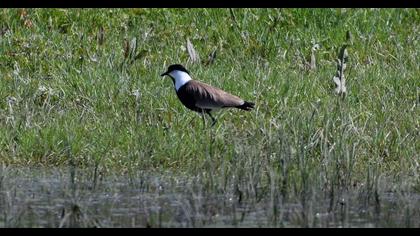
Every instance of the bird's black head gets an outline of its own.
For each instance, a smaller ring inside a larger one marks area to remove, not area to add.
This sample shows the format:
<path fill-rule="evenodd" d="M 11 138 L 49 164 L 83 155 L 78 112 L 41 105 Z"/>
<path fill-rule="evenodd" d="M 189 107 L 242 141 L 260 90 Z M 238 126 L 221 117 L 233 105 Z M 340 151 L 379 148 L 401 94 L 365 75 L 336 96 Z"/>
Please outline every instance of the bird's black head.
<path fill-rule="evenodd" d="M 161 74 L 161 76 L 163 76 L 167 75 L 171 72 L 176 70 L 186 72 L 188 75 L 189 73 L 189 71 L 183 66 L 179 64 L 173 64 L 168 67 L 167 71 Z"/>

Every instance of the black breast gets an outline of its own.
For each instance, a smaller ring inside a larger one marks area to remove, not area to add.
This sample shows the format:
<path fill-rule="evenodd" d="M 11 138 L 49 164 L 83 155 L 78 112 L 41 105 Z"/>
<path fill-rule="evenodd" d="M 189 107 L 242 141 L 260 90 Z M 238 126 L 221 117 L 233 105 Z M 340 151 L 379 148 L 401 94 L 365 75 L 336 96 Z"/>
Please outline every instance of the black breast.
<path fill-rule="evenodd" d="M 187 108 L 200 113 L 204 110 L 200 108 L 195 106 L 196 101 L 193 95 L 186 91 L 187 86 L 189 82 L 186 83 L 186 84 L 180 87 L 176 93 L 179 99 L 182 103 L 183 105 L 187 107 Z"/>

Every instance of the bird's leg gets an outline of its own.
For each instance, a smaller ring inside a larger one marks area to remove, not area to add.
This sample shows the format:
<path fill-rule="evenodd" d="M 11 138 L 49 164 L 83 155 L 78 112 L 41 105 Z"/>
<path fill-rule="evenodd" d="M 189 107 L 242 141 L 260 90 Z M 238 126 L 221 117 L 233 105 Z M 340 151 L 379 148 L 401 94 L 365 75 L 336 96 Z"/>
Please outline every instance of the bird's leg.
<path fill-rule="evenodd" d="M 210 116 L 212 120 L 212 124 L 211 127 L 212 127 L 216 124 L 217 120 L 212 116 L 209 110 L 207 110 L 206 113 Z"/>

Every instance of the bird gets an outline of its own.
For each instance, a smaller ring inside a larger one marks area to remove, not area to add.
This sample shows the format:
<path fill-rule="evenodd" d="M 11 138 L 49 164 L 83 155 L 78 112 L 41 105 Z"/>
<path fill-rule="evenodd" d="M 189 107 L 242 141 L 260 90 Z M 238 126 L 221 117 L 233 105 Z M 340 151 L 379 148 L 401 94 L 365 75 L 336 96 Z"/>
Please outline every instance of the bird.
<path fill-rule="evenodd" d="M 217 120 L 212 116 L 211 112 L 214 110 L 224 108 L 235 108 L 247 111 L 249 111 L 255 107 L 255 103 L 246 101 L 219 88 L 214 87 L 208 84 L 192 79 L 190 72 L 181 64 L 173 64 L 168 67 L 167 71 L 161 74 L 161 77 L 168 76 L 172 79 L 177 96 L 183 105 L 189 109 L 202 115 L 204 124 L 205 124 L 205 114 L 208 114 L 212 120 L 212 127 L 216 124 Z"/>

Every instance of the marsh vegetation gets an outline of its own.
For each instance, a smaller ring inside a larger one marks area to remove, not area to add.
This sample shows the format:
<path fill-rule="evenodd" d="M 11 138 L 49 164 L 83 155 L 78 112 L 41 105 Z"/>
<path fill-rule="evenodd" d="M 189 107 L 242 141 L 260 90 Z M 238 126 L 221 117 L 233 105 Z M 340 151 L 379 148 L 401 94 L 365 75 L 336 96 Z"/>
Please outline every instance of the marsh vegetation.
<path fill-rule="evenodd" d="M 419 57 L 420 13 L 417 9 L 79 9 L 1 9 L 0 14 L 0 227 L 220 227 L 420 227 L 420 150 L 419 133 L 420 74 Z M 177 99 L 171 80 L 159 77 L 169 64 L 183 63 L 195 78 L 234 93 L 257 104 L 251 113 L 229 110 L 217 114 L 218 122 L 213 128 L 206 128 L 197 114 L 187 111 Z M 337 71 L 337 58 L 339 50 L 345 42 L 349 44 L 346 68 L 346 96 L 336 95 L 333 78 Z"/>

